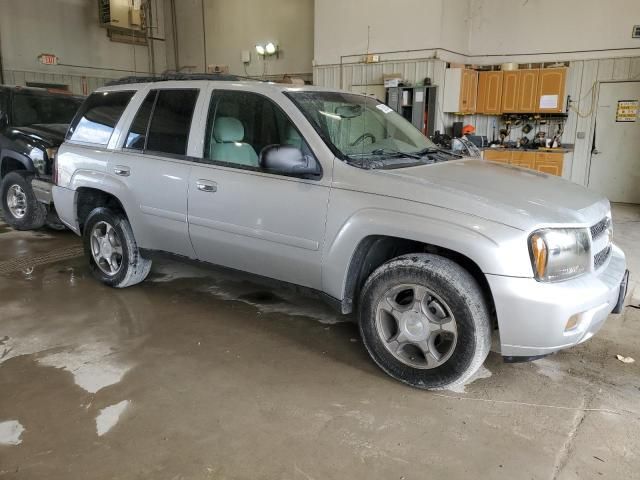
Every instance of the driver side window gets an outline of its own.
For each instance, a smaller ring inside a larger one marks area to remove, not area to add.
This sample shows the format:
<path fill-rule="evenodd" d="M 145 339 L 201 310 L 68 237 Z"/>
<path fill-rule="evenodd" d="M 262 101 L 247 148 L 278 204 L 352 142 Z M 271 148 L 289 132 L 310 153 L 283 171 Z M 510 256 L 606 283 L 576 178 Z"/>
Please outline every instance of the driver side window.
<path fill-rule="evenodd" d="M 230 90 L 228 91 L 215 91 L 211 99 L 205 136 L 204 160 L 229 164 L 238 168 L 261 169 L 260 159 L 261 153 L 266 147 L 277 145 L 286 145 L 296 147 L 305 155 L 312 155 L 308 146 L 298 131 L 282 110 L 270 100 L 258 94 Z"/>

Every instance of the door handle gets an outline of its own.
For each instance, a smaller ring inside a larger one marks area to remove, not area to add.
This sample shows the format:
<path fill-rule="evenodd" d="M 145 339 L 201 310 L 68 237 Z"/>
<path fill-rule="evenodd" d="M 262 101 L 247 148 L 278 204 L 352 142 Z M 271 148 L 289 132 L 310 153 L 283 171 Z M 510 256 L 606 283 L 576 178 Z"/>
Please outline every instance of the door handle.
<path fill-rule="evenodd" d="M 113 170 L 116 175 L 123 176 L 129 176 L 130 174 L 130 168 L 125 166 L 115 166 Z"/>
<path fill-rule="evenodd" d="M 196 183 L 197 189 L 204 192 L 212 193 L 217 191 L 217 184 L 214 182 L 206 180 L 198 180 Z"/>
<path fill-rule="evenodd" d="M 595 148 L 592 152 L 593 155 L 597 155 L 601 153 L 602 152 L 596 149 Z"/>

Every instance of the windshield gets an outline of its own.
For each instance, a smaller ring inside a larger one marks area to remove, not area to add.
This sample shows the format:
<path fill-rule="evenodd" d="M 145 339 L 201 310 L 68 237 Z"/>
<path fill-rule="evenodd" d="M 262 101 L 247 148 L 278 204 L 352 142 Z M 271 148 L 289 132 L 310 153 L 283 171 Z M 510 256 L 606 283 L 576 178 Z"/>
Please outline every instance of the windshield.
<path fill-rule="evenodd" d="M 323 92 L 308 91 L 304 92 L 293 92 L 289 95 L 311 121 L 322 136 L 343 159 L 368 158 L 380 159 L 403 156 L 418 160 L 426 151 L 438 149 L 431 141 L 403 117 L 387 106 L 370 97 L 340 92 Z"/>
<path fill-rule="evenodd" d="M 13 100 L 13 115 L 12 124 L 17 127 L 38 124 L 69 124 L 83 100 L 69 96 L 60 96 L 37 94 L 26 92 L 15 92 Z"/>

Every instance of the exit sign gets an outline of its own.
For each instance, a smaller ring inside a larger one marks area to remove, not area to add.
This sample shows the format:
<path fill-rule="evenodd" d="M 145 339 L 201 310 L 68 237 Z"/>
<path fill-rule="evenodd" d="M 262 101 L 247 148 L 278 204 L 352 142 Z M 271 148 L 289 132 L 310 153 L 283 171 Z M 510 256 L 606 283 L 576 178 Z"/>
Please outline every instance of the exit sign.
<path fill-rule="evenodd" d="M 39 62 L 45 65 L 56 65 L 58 62 L 58 58 L 56 55 L 52 54 L 43 53 L 38 56 Z"/>

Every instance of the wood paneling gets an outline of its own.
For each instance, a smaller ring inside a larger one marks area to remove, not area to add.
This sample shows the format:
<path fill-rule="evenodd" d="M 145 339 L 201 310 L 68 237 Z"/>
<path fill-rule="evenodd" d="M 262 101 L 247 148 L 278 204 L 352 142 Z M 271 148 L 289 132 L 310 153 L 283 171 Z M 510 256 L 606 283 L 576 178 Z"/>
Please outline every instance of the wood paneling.
<path fill-rule="evenodd" d="M 511 152 L 500 149 L 489 149 L 484 151 L 483 158 L 488 161 L 492 161 L 505 163 L 509 163 L 511 156 Z"/>
<path fill-rule="evenodd" d="M 501 111 L 504 113 L 514 113 L 518 112 L 518 83 L 519 75 L 517 70 L 512 71 L 503 71 L 503 77 L 502 100 Z"/>
<path fill-rule="evenodd" d="M 510 164 L 522 167 L 531 169 L 535 169 L 536 165 L 535 166 L 536 153 L 532 152 L 519 152 L 513 151 L 511 157 Z"/>
<path fill-rule="evenodd" d="M 564 155 L 560 153 L 537 152 L 535 155 L 535 170 L 557 176 L 562 176 L 563 170 L 563 163 Z"/>
<path fill-rule="evenodd" d="M 559 113 L 564 111 L 565 90 L 566 78 L 566 68 L 552 68 L 550 69 L 541 69 L 538 74 L 537 97 L 537 111 L 541 113 Z M 540 105 L 541 97 L 548 95 L 557 96 L 557 106 L 554 108 L 541 108 Z"/>
<path fill-rule="evenodd" d="M 478 77 L 478 86 L 477 105 L 476 112 L 488 115 L 498 115 L 501 113 L 502 99 L 503 71 L 488 71 L 486 72 L 479 72 Z"/>
<path fill-rule="evenodd" d="M 517 112 L 535 112 L 538 102 L 538 79 L 539 73 L 538 69 L 524 69 L 517 71 L 518 75 L 517 98 Z"/>

